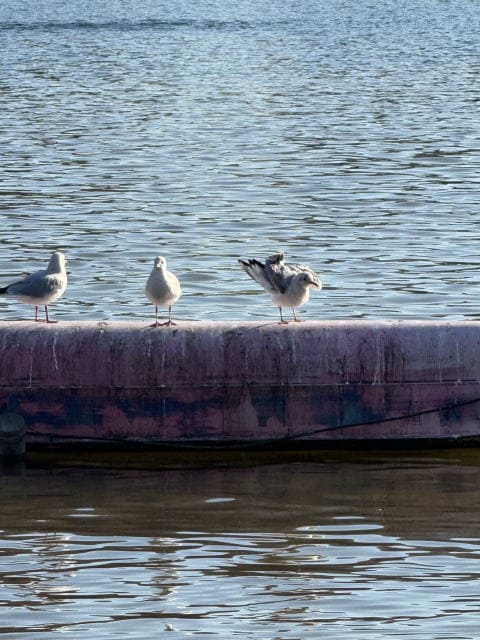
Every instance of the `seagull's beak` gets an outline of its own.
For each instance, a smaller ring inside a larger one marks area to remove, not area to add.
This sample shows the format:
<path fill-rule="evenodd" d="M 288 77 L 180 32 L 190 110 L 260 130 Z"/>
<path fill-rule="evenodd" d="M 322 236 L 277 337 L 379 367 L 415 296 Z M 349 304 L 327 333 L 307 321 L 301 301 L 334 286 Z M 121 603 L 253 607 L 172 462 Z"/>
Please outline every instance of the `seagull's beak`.
<path fill-rule="evenodd" d="M 318 290 L 319 286 L 318 282 L 317 282 L 313 280 L 311 280 L 310 283 L 311 286 L 317 288 Z"/>

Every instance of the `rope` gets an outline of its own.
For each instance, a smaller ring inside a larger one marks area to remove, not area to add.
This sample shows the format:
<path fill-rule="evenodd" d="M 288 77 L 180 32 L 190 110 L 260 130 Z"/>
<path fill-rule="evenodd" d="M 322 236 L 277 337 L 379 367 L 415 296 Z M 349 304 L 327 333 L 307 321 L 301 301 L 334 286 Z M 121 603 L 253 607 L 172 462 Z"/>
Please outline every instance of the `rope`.
<path fill-rule="evenodd" d="M 319 428 L 278 438 L 273 438 L 245 443 L 211 443 L 207 444 L 168 442 L 156 441 L 159 447 L 179 449 L 215 450 L 234 450 L 267 447 L 274 445 L 308 439 L 317 434 L 352 429 L 359 427 L 401 421 L 438 413 L 448 412 L 480 402 L 480 397 L 471 400 L 460 402 L 442 407 L 386 418 Z M 114 439 L 94 437 L 87 438 L 73 435 L 61 435 L 62 440 L 90 442 L 101 442 L 107 444 L 153 444 L 148 441 L 134 441 L 127 439 Z M 48 433 L 42 434 L 27 430 L 27 435 L 35 436 L 42 435 L 55 439 L 59 434 Z"/>

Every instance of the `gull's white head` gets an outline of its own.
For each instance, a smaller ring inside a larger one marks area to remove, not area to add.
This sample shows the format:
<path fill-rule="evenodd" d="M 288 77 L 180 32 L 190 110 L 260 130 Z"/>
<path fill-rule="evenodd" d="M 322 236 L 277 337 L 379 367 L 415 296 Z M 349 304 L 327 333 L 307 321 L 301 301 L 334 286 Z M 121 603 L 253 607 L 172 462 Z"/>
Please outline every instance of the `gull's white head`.
<path fill-rule="evenodd" d="M 164 257 L 160 256 L 158 257 L 156 257 L 154 261 L 154 267 L 157 269 L 166 269 L 166 260 Z"/>
<path fill-rule="evenodd" d="M 313 274 L 306 272 L 304 272 L 298 275 L 298 282 L 306 289 L 309 287 L 314 287 L 318 289 L 321 289 L 321 284 L 318 278 Z"/>
<path fill-rule="evenodd" d="M 49 261 L 48 270 L 54 272 L 61 271 L 65 268 L 66 260 L 65 255 L 60 252 L 56 251 L 52 253 Z"/>

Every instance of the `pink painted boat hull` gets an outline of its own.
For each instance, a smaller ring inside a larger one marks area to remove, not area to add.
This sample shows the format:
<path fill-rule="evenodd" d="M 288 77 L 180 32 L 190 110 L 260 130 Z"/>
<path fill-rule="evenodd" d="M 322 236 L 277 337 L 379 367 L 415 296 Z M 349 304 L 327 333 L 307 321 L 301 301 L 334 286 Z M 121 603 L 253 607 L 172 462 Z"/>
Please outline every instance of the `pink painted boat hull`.
<path fill-rule="evenodd" d="M 286 325 L 252 322 L 183 322 L 174 327 L 151 328 L 145 323 L 133 322 L 63 322 L 49 325 L 26 322 L 0 322 L 0 411 L 22 415 L 27 425 L 27 443 L 106 442 L 113 446 L 127 443 L 157 446 L 318 445 L 353 442 L 440 440 L 480 440 L 480 322 L 369 321 L 302 322 Z"/>

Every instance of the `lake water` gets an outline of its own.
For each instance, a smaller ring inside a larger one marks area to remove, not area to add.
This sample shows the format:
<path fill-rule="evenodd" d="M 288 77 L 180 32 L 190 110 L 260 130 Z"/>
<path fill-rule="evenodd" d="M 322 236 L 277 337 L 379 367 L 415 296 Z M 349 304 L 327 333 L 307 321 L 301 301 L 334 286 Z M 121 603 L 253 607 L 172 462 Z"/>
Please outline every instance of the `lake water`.
<path fill-rule="evenodd" d="M 270 640 L 339 639 L 384 640 L 477 640 L 480 621 L 480 522 L 479 518 L 480 452 L 462 451 L 393 454 L 330 453 L 275 465 L 259 464 L 249 467 L 196 468 L 192 466 L 144 471 L 107 469 L 39 468 L 5 470 L 0 483 L 0 635 L 8 640 L 88 639 L 237 638 Z"/>
<path fill-rule="evenodd" d="M 299 313 L 307 318 L 478 318 L 479 197 L 480 4 L 472 0 L 317 0 L 237 0 L 182 2 L 112 0 L 84 2 L 2 0 L 0 7 L 0 285 L 44 265 L 51 250 L 62 249 L 69 259 L 69 289 L 50 311 L 58 319 L 150 319 L 152 311 L 142 292 L 155 255 L 164 254 L 182 282 L 184 294 L 174 310 L 179 319 L 245 319 L 277 317 L 267 297 L 238 268 L 237 257 L 264 257 L 277 250 L 319 271 L 325 285 Z M 187 638 L 191 636 L 272 640 L 385 640 L 477 640 L 480 623 L 480 460 L 478 450 L 423 454 L 331 454 L 270 465 L 209 467 L 180 463 L 175 468 L 125 469 L 130 463 L 84 469 L 33 464 L 2 470 L 0 481 L 0 633 L 6 640 Z M 31 309 L 1 300 L 1 319 L 31 318 Z"/>
<path fill-rule="evenodd" d="M 114 0 L 67 2 L 60 0 L 3 0 L 0 6 L 1 73 L 0 78 L 0 216 L 0 284 L 44 265 L 52 248 L 66 251 L 71 281 L 66 295 L 51 308 L 57 317 L 68 319 L 150 318 L 152 311 L 142 292 L 155 255 L 164 254 L 183 283 L 184 294 L 174 311 L 179 319 L 247 319 L 277 316 L 267 296 L 238 268 L 237 257 L 264 257 L 281 248 L 291 260 L 308 264 L 320 273 L 325 286 L 300 313 L 311 318 L 390 317 L 478 318 L 479 137 L 480 5 L 472 0 L 337 0 L 301 1 L 232 0 L 189 2 Z M 30 317 L 30 309 L 1 301 L 1 316 L 8 319 Z"/>

